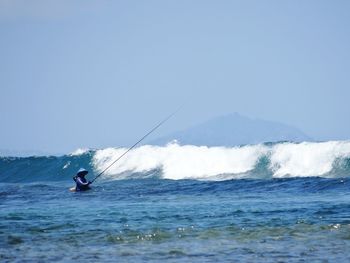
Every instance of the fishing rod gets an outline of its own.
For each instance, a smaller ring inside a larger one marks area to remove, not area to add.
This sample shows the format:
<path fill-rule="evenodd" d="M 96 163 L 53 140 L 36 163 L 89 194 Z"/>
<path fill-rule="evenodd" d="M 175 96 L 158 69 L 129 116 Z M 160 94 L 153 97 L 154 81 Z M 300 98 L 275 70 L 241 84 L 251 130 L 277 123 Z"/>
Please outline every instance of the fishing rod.
<path fill-rule="evenodd" d="M 172 117 L 180 110 L 182 106 L 179 108 L 171 114 L 164 119 L 157 125 L 140 139 L 134 144 L 126 151 L 122 154 L 108 166 L 94 178 L 91 182 L 92 183 L 103 174 L 118 161 L 130 151 L 147 137 Z"/>

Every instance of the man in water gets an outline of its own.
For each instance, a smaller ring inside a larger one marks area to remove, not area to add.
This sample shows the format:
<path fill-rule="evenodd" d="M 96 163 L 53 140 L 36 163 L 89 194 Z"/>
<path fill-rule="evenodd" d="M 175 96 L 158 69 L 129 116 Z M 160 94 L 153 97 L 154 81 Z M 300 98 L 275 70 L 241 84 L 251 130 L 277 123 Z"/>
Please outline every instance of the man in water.
<path fill-rule="evenodd" d="M 80 168 L 76 175 L 76 176 L 73 177 L 73 179 L 76 183 L 76 186 L 75 191 L 85 191 L 90 189 L 89 185 L 93 182 L 89 181 L 86 180 L 85 175 L 89 174 L 88 173 L 88 171 L 86 169 L 82 168 Z"/>

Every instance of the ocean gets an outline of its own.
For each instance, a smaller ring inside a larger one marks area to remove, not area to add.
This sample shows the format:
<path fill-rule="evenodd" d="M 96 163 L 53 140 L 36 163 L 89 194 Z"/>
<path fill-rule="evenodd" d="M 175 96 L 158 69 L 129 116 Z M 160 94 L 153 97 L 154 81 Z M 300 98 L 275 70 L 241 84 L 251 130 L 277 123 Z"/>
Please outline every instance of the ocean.
<path fill-rule="evenodd" d="M 350 141 L 329 141 L 293 143 L 289 142 L 271 143 L 233 147 L 181 146 L 175 143 L 162 146 L 143 145 L 130 152 L 93 183 L 90 191 L 73 193 L 68 190 L 75 184 L 72 178 L 80 167 L 88 169 L 87 179 L 91 180 L 127 149 L 123 148 L 81 149 L 64 156 L 0 157 L 0 262 L 350 262 Z"/>

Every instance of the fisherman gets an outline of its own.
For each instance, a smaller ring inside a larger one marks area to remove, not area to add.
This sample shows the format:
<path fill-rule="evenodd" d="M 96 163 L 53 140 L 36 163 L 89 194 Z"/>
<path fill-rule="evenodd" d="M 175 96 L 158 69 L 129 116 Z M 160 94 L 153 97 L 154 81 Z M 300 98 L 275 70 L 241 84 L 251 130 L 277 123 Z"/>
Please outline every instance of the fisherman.
<path fill-rule="evenodd" d="M 86 180 L 85 175 L 89 174 L 88 173 L 88 171 L 86 169 L 82 168 L 80 168 L 77 173 L 76 176 L 73 177 L 73 179 L 76 183 L 75 191 L 85 191 L 90 189 L 89 185 L 93 182 L 89 181 Z"/>

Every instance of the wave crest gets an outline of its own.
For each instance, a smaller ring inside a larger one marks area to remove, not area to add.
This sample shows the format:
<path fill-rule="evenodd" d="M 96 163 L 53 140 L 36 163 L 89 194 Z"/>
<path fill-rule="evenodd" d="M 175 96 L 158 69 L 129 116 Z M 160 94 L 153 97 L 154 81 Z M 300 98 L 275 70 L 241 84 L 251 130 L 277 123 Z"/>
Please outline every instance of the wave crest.
<path fill-rule="evenodd" d="M 325 177 L 329 178 L 350 177 L 350 141 L 330 141 L 326 142 L 281 143 L 250 145 L 238 147 L 212 147 L 187 145 L 183 146 L 173 143 L 163 147 L 147 145 L 135 148 L 103 174 L 102 178 L 113 180 L 125 179 L 158 178 L 177 180 L 181 179 L 210 180 L 215 181 L 246 178 L 259 179 L 298 177 Z M 93 178 L 98 173 L 102 171 L 128 149 L 122 148 L 109 148 L 100 150 L 79 150 L 72 154 L 61 156 L 19 157 L 0 157 L 0 182 L 26 182 L 71 180 L 80 167 L 84 167 L 90 171 L 89 178 Z"/>
<path fill-rule="evenodd" d="M 113 179 L 125 179 L 136 173 L 149 173 L 153 170 L 161 170 L 159 177 L 172 180 L 185 179 L 220 180 L 246 178 L 266 176 L 274 178 L 319 176 L 328 177 L 340 176 L 344 177 L 349 175 L 349 170 L 342 169 L 342 175 L 334 174 L 336 164 L 347 162 L 347 158 L 350 158 L 350 141 L 330 141 L 318 143 L 313 142 L 293 143 L 280 143 L 272 145 L 263 144 L 238 147 L 213 147 L 201 146 L 170 144 L 164 147 L 145 145 L 133 150 L 117 164 L 111 167 L 104 176 Z M 92 161 L 94 168 L 99 172 L 105 169 L 110 163 L 128 149 L 122 148 L 110 148 L 96 151 Z M 263 171 L 263 176 L 256 171 Z"/>
<path fill-rule="evenodd" d="M 227 174 L 243 174 L 253 169 L 258 159 L 266 153 L 267 147 L 263 145 L 248 146 L 231 148 L 219 147 L 193 146 L 191 145 L 181 146 L 177 144 L 171 144 L 164 147 L 146 145 L 138 148 L 130 152 L 127 157 L 117 165 L 113 166 L 107 171 L 107 175 L 119 175 L 125 173 L 143 173 L 160 169 L 162 173 L 161 177 L 167 179 L 211 179 L 215 176 Z M 94 167 L 99 171 L 103 170 L 115 159 L 123 153 L 126 149 L 116 149 L 110 148 L 108 149 L 100 150 L 96 152 L 93 158 Z"/>

